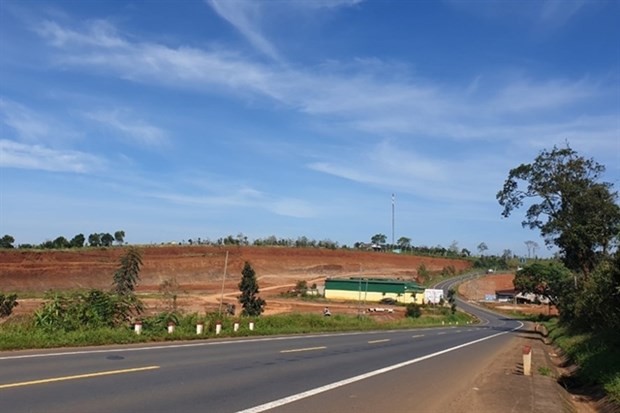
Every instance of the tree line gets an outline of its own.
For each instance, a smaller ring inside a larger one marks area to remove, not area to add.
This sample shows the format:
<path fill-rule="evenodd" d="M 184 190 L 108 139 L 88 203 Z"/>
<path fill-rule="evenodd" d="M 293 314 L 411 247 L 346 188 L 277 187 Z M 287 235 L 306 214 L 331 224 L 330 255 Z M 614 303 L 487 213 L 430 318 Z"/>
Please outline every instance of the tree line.
<path fill-rule="evenodd" d="M 53 240 L 47 240 L 42 243 L 37 245 L 31 244 L 19 244 L 16 248 L 25 249 L 60 249 L 83 248 L 86 246 L 95 247 L 109 247 L 113 246 L 115 242 L 119 245 L 124 245 L 125 233 L 123 230 L 118 230 L 113 235 L 109 233 L 92 233 L 87 238 L 81 233 L 74 236 L 70 240 L 63 236 L 59 236 Z M 14 248 L 15 238 L 11 235 L 5 234 L 0 240 L 0 248 L 10 249 Z"/>

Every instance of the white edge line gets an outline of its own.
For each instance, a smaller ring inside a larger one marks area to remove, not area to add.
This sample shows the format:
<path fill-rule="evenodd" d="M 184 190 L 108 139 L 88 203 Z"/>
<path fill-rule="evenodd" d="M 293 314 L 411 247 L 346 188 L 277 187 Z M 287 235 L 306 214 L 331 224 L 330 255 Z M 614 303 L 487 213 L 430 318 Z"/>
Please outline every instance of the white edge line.
<path fill-rule="evenodd" d="M 331 390 L 359 381 L 400 368 L 425 360 L 459 349 L 493 338 L 515 331 L 524 326 L 520 321 L 520 326 L 511 330 L 499 333 L 437 352 L 420 357 L 390 366 L 359 375 L 323 386 L 267 403 L 236 412 L 239 413 L 258 413 L 275 408 L 306 398 Z"/>

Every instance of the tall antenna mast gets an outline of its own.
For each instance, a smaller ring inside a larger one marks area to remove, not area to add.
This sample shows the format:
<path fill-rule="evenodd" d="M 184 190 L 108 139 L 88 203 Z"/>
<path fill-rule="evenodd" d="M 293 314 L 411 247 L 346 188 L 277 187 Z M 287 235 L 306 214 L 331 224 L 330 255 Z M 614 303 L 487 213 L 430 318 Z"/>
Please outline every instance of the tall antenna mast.
<path fill-rule="evenodd" d="M 395 195 L 396 194 L 392 193 L 392 245 L 394 248 L 395 242 L 394 236 L 395 237 L 394 232 L 395 234 L 394 227 L 394 221 L 395 203 Z"/>

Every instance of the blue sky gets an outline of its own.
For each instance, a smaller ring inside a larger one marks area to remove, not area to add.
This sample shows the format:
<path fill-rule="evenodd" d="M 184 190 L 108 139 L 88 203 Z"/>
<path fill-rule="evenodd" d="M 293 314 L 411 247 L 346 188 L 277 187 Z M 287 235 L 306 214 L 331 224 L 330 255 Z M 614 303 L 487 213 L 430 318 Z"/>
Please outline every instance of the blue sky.
<path fill-rule="evenodd" d="M 328 239 L 349 245 L 381 232 L 392 240 L 391 193 L 396 194 L 394 238 L 409 237 L 414 245 L 448 246 L 454 241 L 473 252 L 481 241 L 499 255 L 505 248 L 526 255 L 525 240 L 538 241 L 541 255 L 548 254 L 536 232 L 521 227 L 524 209 L 504 220 L 495 197 L 512 167 L 531 162 L 542 149 L 568 143 L 581 154 L 607 166 L 606 180 L 620 185 L 620 1 L 380 1 L 336 0 L 280 1 L 5 1 L 0 2 L 0 233 L 13 235 L 18 243 L 38 243 L 61 236 L 123 230 L 130 244 L 243 235 L 253 239 L 266 237 Z"/>

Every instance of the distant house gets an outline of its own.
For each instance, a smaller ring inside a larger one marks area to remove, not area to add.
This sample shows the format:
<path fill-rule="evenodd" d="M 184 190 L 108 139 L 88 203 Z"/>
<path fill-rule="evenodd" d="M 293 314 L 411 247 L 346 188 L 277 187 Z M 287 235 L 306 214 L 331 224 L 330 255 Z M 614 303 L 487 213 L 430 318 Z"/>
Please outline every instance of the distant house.
<path fill-rule="evenodd" d="M 329 299 L 374 302 L 378 302 L 386 298 L 392 298 L 400 303 L 417 303 L 422 304 L 424 300 L 424 288 L 414 282 L 387 279 L 371 278 L 327 278 L 325 282 L 325 298 Z"/>
<path fill-rule="evenodd" d="M 516 293 L 514 289 L 508 289 L 506 290 L 496 290 L 495 293 L 496 298 L 498 302 L 510 302 L 514 301 Z"/>

